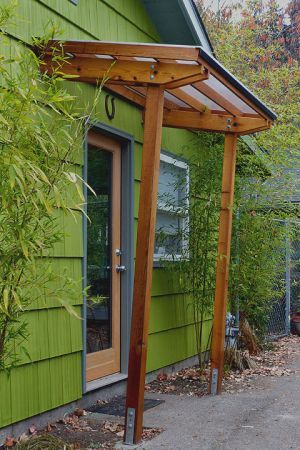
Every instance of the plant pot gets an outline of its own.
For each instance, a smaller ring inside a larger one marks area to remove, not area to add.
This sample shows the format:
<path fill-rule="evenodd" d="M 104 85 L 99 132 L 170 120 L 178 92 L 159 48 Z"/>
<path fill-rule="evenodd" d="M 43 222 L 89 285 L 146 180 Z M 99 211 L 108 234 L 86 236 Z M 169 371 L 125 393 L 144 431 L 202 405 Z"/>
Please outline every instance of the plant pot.
<path fill-rule="evenodd" d="M 300 319 L 298 322 L 294 322 L 295 329 L 298 336 L 300 336 Z"/>
<path fill-rule="evenodd" d="M 294 328 L 298 336 L 300 336 L 300 314 L 298 313 L 294 314 L 293 314 L 291 318 L 294 326 Z"/>

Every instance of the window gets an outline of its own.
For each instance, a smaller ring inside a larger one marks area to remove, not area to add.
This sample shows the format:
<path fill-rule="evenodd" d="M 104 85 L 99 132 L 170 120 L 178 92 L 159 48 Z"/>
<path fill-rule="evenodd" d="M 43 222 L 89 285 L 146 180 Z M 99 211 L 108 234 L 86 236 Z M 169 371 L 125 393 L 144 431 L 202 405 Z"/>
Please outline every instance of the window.
<path fill-rule="evenodd" d="M 188 219 L 189 169 L 187 163 L 162 153 L 160 161 L 160 171 L 158 191 L 157 220 L 156 218 L 156 238 L 154 256 L 154 261 L 165 260 L 177 260 L 186 257 L 186 251 L 187 245 L 186 236 L 188 229 Z"/>

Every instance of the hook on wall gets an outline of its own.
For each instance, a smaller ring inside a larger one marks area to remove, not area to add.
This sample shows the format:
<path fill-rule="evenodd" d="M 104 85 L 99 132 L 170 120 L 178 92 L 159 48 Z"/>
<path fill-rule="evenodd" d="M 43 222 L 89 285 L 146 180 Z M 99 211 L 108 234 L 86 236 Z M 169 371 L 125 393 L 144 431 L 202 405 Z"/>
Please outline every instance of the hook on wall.
<path fill-rule="evenodd" d="M 110 96 L 108 93 L 105 98 L 105 108 L 106 114 L 109 120 L 110 120 L 114 119 L 115 115 L 115 98 Z M 109 105 L 109 99 L 110 101 L 110 108 Z"/>

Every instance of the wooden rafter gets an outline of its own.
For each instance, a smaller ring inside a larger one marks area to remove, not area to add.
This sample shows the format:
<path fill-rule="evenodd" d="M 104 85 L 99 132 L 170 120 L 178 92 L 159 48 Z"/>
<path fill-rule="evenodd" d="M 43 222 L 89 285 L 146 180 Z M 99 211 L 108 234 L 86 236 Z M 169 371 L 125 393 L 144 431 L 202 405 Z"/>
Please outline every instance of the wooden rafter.
<path fill-rule="evenodd" d="M 242 112 L 234 105 L 222 96 L 222 95 L 206 84 L 204 83 L 196 83 L 192 86 L 195 88 L 222 108 L 227 111 L 231 114 L 235 116 L 241 116 Z"/>
<path fill-rule="evenodd" d="M 209 111 L 209 108 L 199 101 L 179 88 L 176 88 L 169 91 L 172 95 L 189 105 L 189 106 L 195 110 L 200 112 Z"/>
<path fill-rule="evenodd" d="M 179 109 L 181 108 L 175 103 L 165 97 L 164 98 L 164 108 L 166 108 L 170 110 Z M 133 89 L 133 90 L 138 92 L 143 95 L 145 100 L 147 89 L 144 87 L 134 86 Z"/>
<path fill-rule="evenodd" d="M 127 88 L 126 86 L 118 85 L 107 83 L 105 86 L 105 88 L 118 95 L 124 98 L 125 98 L 136 105 L 143 108 L 145 107 L 145 96 L 141 95 L 134 90 Z"/>

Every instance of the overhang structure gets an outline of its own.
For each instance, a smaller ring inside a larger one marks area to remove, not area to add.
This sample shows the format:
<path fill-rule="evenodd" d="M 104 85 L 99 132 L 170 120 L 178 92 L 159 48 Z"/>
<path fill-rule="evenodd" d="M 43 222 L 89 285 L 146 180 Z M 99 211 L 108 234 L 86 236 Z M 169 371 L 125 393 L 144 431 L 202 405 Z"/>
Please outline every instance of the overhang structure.
<path fill-rule="evenodd" d="M 211 357 L 211 377 L 210 390 L 212 394 L 221 392 L 224 357 L 225 326 L 232 220 L 232 212 L 236 158 L 237 136 L 247 135 L 269 129 L 276 118 L 275 114 L 216 60 L 200 47 L 169 45 L 92 41 L 51 41 L 42 49 L 37 49 L 41 61 L 40 70 L 51 74 L 57 72 L 72 76 L 71 81 L 99 84 L 105 79 L 105 87 L 136 105 L 143 111 L 144 125 L 144 134 L 135 267 L 126 409 L 126 423 L 125 442 L 136 443 L 141 439 L 143 414 L 149 315 L 150 307 L 157 198 L 162 127 L 182 128 L 192 130 L 223 133 L 225 137 L 219 231 Z"/>

